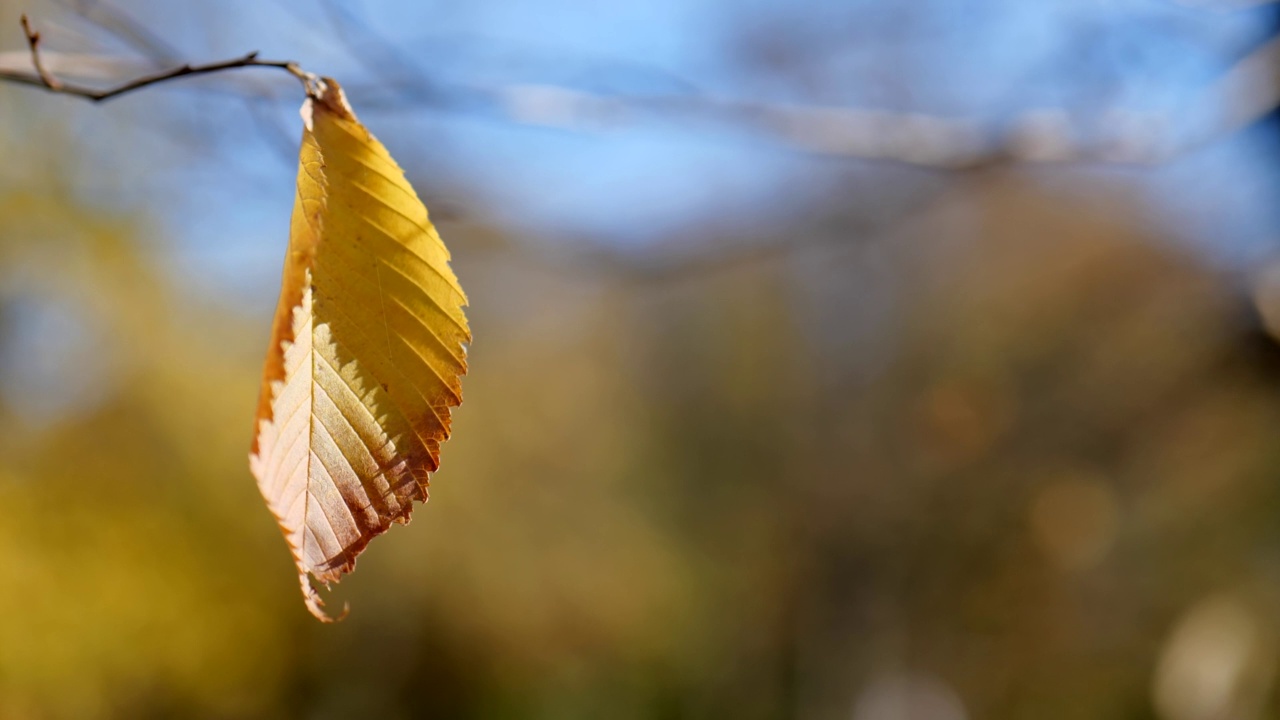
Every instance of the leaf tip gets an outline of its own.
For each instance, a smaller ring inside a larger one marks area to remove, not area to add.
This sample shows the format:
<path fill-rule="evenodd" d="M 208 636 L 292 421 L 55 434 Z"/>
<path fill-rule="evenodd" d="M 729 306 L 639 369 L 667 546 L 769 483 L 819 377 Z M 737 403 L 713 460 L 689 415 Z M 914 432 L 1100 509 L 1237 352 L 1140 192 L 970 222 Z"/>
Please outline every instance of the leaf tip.
<path fill-rule="evenodd" d="M 353 109 L 347 100 L 339 82 L 326 76 L 318 79 L 313 85 L 309 85 L 308 96 L 301 109 L 301 114 L 305 125 L 308 130 L 313 130 L 313 115 L 317 106 L 343 119 L 358 122 Z"/>
<path fill-rule="evenodd" d="M 305 571 L 299 571 L 299 579 L 306 607 L 316 619 L 324 623 L 339 622 L 346 618 L 350 610 L 349 603 L 344 603 L 342 612 L 336 617 L 331 616 L 323 609 L 325 604 L 318 592 L 310 582 Z"/>

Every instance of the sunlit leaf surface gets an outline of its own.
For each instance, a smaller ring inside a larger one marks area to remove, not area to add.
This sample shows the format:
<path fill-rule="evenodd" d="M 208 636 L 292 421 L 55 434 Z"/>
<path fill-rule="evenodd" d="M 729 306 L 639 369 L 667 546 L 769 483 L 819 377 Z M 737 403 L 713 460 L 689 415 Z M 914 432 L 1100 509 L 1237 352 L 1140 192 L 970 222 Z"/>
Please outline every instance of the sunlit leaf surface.
<path fill-rule="evenodd" d="M 438 467 L 440 445 L 450 433 L 450 409 L 461 402 L 460 376 L 466 372 L 465 343 L 472 339 L 462 310 L 467 300 L 450 268 L 449 255 L 420 200 L 384 147 L 357 121 L 337 84 L 329 79 L 321 96 L 308 99 L 301 110 L 305 122 L 288 254 L 263 379 L 250 464 L 266 502 L 278 520 L 296 562 L 306 606 L 321 620 L 330 620 L 308 575 L 327 585 L 353 569 L 356 558 L 372 538 L 386 531 L 393 522 L 407 523 L 414 503 L 428 499 L 428 475 Z"/>

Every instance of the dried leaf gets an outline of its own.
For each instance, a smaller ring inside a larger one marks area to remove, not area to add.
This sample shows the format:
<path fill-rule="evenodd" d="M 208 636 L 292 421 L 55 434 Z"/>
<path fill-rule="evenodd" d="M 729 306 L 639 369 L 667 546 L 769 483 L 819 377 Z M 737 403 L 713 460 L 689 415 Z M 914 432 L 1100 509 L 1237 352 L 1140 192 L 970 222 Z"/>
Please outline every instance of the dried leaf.
<path fill-rule="evenodd" d="M 392 522 L 407 523 L 415 501 L 427 501 L 429 473 L 438 467 L 440 445 L 450 433 L 450 409 L 461 403 L 460 376 L 466 373 L 465 345 L 472 338 L 462 309 L 467 301 L 448 263 L 449 256 L 423 205 L 386 149 L 359 123 L 336 82 L 326 79 L 320 96 L 308 99 L 301 110 L 305 122 L 289 246 L 257 412 L 257 432 L 249 462 L 269 509 L 275 514 L 295 559 L 305 602 L 317 619 L 330 620 L 308 574 L 327 586 L 354 568 L 356 558 L 372 538 L 386 531 Z"/>

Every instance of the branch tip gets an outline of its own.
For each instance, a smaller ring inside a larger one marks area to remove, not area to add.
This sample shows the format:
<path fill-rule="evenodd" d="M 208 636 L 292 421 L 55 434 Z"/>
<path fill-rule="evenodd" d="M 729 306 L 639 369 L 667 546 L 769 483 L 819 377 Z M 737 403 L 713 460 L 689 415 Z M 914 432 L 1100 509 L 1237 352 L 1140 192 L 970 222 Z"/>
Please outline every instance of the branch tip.
<path fill-rule="evenodd" d="M 42 63 L 39 51 L 41 35 L 33 29 L 27 15 L 23 13 L 20 17 L 20 24 L 26 37 L 30 51 L 33 66 L 40 81 L 45 87 L 53 91 L 59 91 L 62 87 L 61 83 L 49 73 Z"/>

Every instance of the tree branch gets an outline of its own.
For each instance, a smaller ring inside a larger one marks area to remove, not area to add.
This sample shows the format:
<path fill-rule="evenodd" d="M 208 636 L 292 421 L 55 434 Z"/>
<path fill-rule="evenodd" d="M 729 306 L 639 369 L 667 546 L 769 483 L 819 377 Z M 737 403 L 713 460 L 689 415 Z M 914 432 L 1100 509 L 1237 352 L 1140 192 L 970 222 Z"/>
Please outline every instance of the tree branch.
<path fill-rule="evenodd" d="M 101 89 L 63 82 L 54 76 L 45 68 L 40 55 L 40 34 L 33 30 L 25 13 L 21 18 L 21 24 L 29 46 L 34 73 L 26 73 L 8 70 L 0 70 L 0 80 L 41 87 L 51 92 L 81 97 L 97 103 L 156 84 L 183 77 L 208 74 L 237 68 L 252 67 L 266 67 L 282 69 L 300 80 L 310 96 L 319 93 L 320 77 L 303 70 L 294 61 L 259 60 L 257 51 L 251 52 L 239 58 L 197 65 L 187 64 L 168 70 L 139 77 L 111 88 Z"/>

